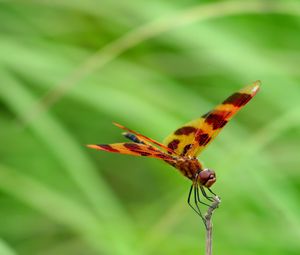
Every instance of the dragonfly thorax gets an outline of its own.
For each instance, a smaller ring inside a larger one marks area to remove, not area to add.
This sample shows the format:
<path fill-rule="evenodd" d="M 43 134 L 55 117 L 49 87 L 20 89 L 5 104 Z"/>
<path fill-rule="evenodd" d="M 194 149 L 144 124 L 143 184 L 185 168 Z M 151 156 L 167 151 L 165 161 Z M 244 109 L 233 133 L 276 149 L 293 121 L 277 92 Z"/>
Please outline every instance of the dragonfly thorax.
<path fill-rule="evenodd" d="M 192 180 L 194 180 L 197 175 L 198 172 L 201 171 L 202 167 L 200 163 L 196 158 L 192 158 L 182 157 L 183 158 L 178 158 L 175 163 L 173 162 L 167 162 L 169 163 L 180 171 L 183 175 Z"/>

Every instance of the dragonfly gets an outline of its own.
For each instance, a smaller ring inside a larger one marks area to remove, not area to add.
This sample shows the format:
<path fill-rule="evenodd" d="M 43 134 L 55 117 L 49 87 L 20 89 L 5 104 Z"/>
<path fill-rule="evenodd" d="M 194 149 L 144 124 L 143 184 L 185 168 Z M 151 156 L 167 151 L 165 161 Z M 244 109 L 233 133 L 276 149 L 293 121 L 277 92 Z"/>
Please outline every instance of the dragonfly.
<path fill-rule="evenodd" d="M 214 201 L 212 195 L 216 196 L 211 187 L 216 181 L 216 174 L 214 170 L 204 167 L 197 158 L 200 154 L 213 140 L 237 112 L 247 104 L 256 94 L 259 90 L 260 86 L 260 81 L 256 81 L 234 93 L 227 98 L 213 109 L 200 117 L 187 123 L 173 132 L 165 138 L 165 140 L 161 143 L 117 123 L 112 123 L 119 128 L 125 130 L 122 134 L 132 142 L 105 144 L 89 144 L 88 147 L 93 149 L 116 153 L 154 158 L 162 160 L 178 170 L 182 175 L 191 180 L 192 184 L 189 191 L 187 201 L 190 207 L 205 221 L 200 209 L 200 204 L 210 206 L 201 199 L 200 191 L 207 201 Z"/>

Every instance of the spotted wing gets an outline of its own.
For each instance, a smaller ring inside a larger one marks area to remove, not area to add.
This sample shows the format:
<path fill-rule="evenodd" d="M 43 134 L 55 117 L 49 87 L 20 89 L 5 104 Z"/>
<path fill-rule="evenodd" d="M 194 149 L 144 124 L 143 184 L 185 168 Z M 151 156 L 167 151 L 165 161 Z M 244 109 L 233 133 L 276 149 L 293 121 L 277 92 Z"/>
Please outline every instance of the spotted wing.
<path fill-rule="evenodd" d="M 117 123 L 113 122 L 114 125 L 120 128 L 129 132 L 130 133 L 123 133 L 124 136 L 132 140 L 140 141 L 137 143 L 143 143 L 147 145 L 152 146 L 153 143 L 166 151 L 170 154 L 175 156 L 177 155 L 172 149 L 168 147 L 163 144 L 156 141 L 135 131 L 125 127 Z M 132 136 L 133 135 L 135 136 Z"/>
<path fill-rule="evenodd" d="M 175 158 L 151 146 L 143 144 L 131 143 L 125 143 L 103 144 L 95 144 L 87 145 L 87 147 L 94 149 L 100 150 L 117 153 L 130 155 L 137 156 L 144 156 L 148 157 L 157 158 L 170 162 L 175 160 Z"/>
<path fill-rule="evenodd" d="M 205 114 L 200 118 L 192 121 L 186 124 L 167 137 L 164 141 L 166 145 L 177 153 L 183 156 L 198 156 L 203 149 L 217 136 L 222 129 L 235 114 L 255 96 L 259 89 L 260 82 L 257 81 L 252 84 L 231 95 L 225 100 L 211 111 Z"/>

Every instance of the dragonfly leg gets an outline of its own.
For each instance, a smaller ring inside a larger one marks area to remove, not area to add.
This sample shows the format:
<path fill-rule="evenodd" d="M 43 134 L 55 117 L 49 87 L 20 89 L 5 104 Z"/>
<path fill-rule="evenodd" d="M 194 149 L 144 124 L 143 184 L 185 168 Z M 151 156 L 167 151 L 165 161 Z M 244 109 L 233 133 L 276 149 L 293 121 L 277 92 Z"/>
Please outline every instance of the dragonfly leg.
<path fill-rule="evenodd" d="M 207 225 L 206 220 L 202 215 L 201 211 L 198 204 L 198 199 L 199 195 L 198 190 L 198 185 L 196 184 L 194 188 L 194 196 L 195 204 L 201 216 L 201 218 L 205 226 L 206 230 L 208 230 L 208 226 Z"/>
<path fill-rule="evenodd" d="M 210 205 L 201 201 L 199 191 L 199 187 L 197 186 L 198 187 L 194 189 L 196 189 L 196 193 L 198 202 L 209 207 Z"/>
<path fill-rule="evenodd" d="M 215 196 L 217 196 L 209 187 L 208 189 L 210 192 L 211 193 Z"/>
<path fill-rule="evenodd" d="M 192 184 L 189 192 L 188 199 L 187 201 L 189 205 L 201 218 L 206 228 L 207 228 L 205 218 L 204 218 L 198 205 L 197 197 L 197 193 L 196 192 L 197 188 L 195 184 Z M 194 201 L 196 206 L 195 208 L 191 202 L 191 198 L 193 194 L 194 196 Z"/>
<path fill-rule="evenodd" d="M 200 216 L 207 230 L 208 228 L 208 227 L 206 223 L 206 219 L 203 216 L 201 212 L 200 208 L 198 204 L 198 185 L 196 184 L 194 188 L 194 201 Z"/>
<path fill-rule="evenodd" d="M 204 197 L 208 200 L 212 202 L 214 202 L 214 201 L 213 197 L 208 196 L 206 192 L 205 193 L 205 188 L 204 190 L 203 186 L 200 186 L 201 191 Z"/>
<path fill-rule="evenodd" d="M 192 192 L 194 188 L 194 184 L 192 184 L 189 192 L 188 199 L 187 201 L 190 207 L 201 217 L 202 217 L 202 215 L 200 211 L 201 210 L 197 210 L 198 208 L 197 209 L 193 206 L 191 202 Z"/>

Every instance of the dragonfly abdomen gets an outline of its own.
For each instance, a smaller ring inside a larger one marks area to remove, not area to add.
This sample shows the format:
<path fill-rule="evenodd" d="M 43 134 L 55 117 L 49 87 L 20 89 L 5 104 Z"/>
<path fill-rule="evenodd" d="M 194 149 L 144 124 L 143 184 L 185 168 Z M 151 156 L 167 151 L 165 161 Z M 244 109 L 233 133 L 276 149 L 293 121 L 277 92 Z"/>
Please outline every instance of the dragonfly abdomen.
<path fill-rule="evenodd" d="M 123 136 L 136 143 L 146 144 L 144 142 L 137 138 L 137 136 L 133 134 L 128 132 L 125 132 L 121 134 L 123 135 Z"/>

